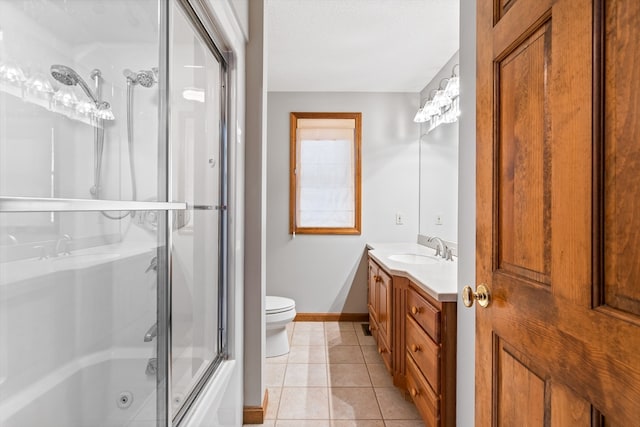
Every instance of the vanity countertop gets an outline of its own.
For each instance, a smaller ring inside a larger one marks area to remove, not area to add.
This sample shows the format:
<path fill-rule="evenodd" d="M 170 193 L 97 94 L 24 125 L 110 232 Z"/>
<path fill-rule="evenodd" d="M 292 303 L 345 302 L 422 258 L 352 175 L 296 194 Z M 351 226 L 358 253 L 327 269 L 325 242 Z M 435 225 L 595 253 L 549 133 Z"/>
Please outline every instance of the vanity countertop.
<path fill-rule="evenodd" d="M 401 254 L 412 254 L 434 256 L 434 249 L 415 243 L 371 243 L 367 245 L 369 255 L 385 270 L 392 275 L 406 277 L 419 286 L 428 294 L 436 300 L 444 302 L 455 302 L 457 298 L 457 257 L 452 261 L 442 259 L 435 263 L 425 264 L 412 264 L 391 260 L 390 256 Z"/>

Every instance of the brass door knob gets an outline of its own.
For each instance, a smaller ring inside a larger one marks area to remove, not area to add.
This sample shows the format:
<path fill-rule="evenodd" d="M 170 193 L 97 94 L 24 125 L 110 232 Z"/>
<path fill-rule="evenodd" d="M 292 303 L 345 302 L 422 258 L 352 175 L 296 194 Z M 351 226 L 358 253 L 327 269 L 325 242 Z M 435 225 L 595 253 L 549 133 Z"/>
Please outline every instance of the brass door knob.
<path fill-rule="evenodd" d="M 415 397 L 420 394 L 419 393 L 417 389 L 413 388 L 411 388 L 410 391 L 410 395 L 415 398 Z"/>
<path fill-rule="evenodd" d="M 421 312 L 422 311 L 419 307 L 413 306 L 411 308 L 411 313 L 415 315 Z"/>
<path fill-rule="evenodd" d="M 471 307 L 476 300 L 481 307 L 486 308 L 490 303 L 490 292 L 486 285 L 482 284 L 477 286 L 477 290 L 475 293 L 470 286 L 466 286 L 463 288 L 462 295 L 463 302 L 466 307 Z"/>
<path fill-rule="evenodd" d="M 421 350 L 421 346 L 415 344 L 411 344 L 410 348 L 412 352 L 417 352 Z"/>

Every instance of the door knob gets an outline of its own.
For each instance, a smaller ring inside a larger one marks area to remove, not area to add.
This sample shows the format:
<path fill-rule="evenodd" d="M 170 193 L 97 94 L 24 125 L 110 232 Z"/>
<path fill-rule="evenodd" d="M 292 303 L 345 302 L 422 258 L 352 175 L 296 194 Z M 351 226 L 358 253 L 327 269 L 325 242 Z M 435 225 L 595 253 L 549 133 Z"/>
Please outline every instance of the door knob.
<path fill-rule="evenodd" d="M 466 307 L 471 307 L 475 300 L 483 308 L 487 307 L 490 303 L 490 292 L 485 284 L 481 284 L 477 286 L 477 290 L 475 293 L 470 286 L 465 286 L 462 291 L 462 296 L 463 302 Z"/>

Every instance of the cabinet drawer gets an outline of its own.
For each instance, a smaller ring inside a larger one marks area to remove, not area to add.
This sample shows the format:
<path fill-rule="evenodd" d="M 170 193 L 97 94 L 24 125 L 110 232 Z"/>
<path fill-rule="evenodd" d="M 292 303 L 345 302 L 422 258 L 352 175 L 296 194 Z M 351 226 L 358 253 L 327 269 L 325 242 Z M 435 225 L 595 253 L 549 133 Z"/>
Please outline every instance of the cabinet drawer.
<path fill-rule="evenodd" d="M 415 320 L 431 337 L 436 343 L 440 343 L 440 311 L 434 307 L 425 299 L 412 289 L 409 289 L 407 296 L 407 308 L 410 314 Z"/>
<path fill-rule="evenodd" d="M 424 379 L 422 375 L 410 356 L 407 355 L 406 361 L 407 365 L 407 388 L 418 410 L 421 415 L 426 426 L 431 427 L 435 427 L 439 425 L 439 405 L 439 398 Z"/>
<path fill-rule="evenodd" d="M 432 386 L 434 390 L 440 390 L 440 371 L 439 367 L 440 355 L 440 346 L 433 341 L 420 327 L 410 315 L 406 315 L 406 352 L 414 359 L 417 366 Z"/>

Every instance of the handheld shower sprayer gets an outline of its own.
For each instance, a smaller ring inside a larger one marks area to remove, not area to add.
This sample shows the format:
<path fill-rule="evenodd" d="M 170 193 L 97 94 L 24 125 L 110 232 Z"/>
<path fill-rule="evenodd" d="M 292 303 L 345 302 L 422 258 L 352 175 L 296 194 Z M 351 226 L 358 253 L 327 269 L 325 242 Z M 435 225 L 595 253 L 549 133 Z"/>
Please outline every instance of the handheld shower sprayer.
<path fill-rule="evenodd" d="M 50 72 L 54 79 L 63 84 L 69 86 L 79 85 L 85 93 L 92 101 L 98 111 L 110 111 L 110 105 L 108 102 L 100 100 L 98 98 L 93 92 L 82 77 L 74 70 L 70 67 L 59 64 L 55 64 L 50 67 Z M 104 119 L 111 120 L 113 119 L 112 114 L 101 114 L 99 118 Z M 93 79 L 96 75 L 100 77 L 100 70 L 95 69 L 91 74 Z"/>

